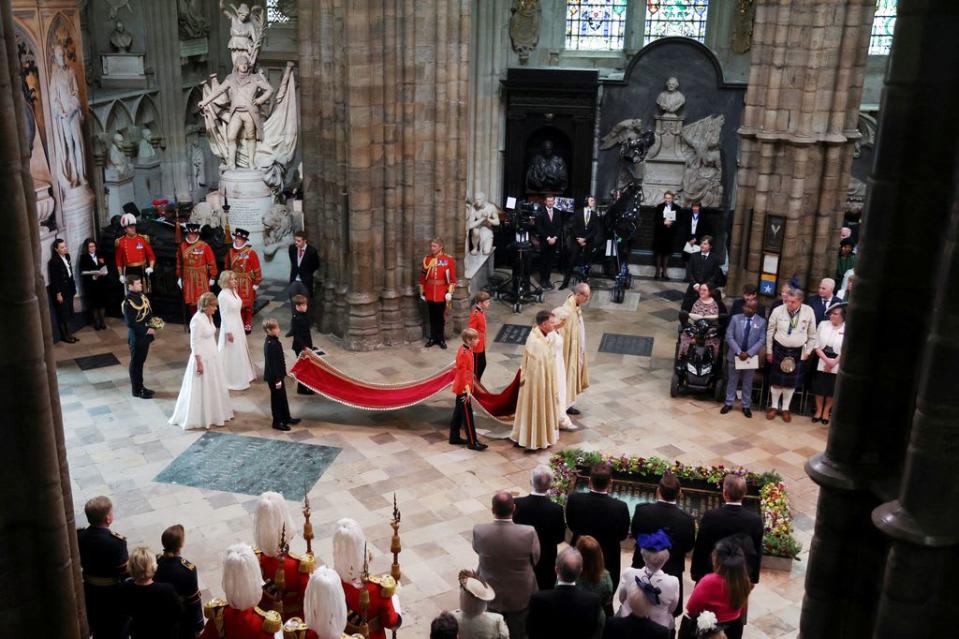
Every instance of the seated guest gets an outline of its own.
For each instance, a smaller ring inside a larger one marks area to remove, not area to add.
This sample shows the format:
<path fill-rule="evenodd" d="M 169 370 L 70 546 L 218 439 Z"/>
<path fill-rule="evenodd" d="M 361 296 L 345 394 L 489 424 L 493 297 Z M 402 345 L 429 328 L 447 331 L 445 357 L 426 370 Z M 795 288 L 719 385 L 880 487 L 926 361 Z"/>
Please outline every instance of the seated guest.
<path fill-rule="evenodd" d="M 744 306 L 748 301 L 755 300 L 757 305 L 756 312 L 759 316 L 765 319 L 766 315 L 766 307 L 758 300 L 758 290 L 756 286 L 752 284 L 745 284 L 742 288 L 742 297 L 734 300 L 732 305 L 730 314 L 735 315 L 743 313 Z"/>
<path fill-rule="evenodd" d="M 455 617 L 449 611 L 443 611 L 431 622 L 429 639 L 457 639 L 458 635 L 458 624 Z"/>
<path fill-rule="evenodd" d="M 745 477 L 730 473 L 724 478 L 722 494 L 725 504 L 719 508 L 707 511 L 701 519 L 691 565 L 691 575 L 694 581 L 699 581 L 713 570 L 712 550 L 720 540 L 735 535 L 743 548 L 749 567 L 748 574 L 753 583 L 758 583 L 763 532 L 763 522 L 759 513 L 743 507 L 742 502 L 747 490 Z"/>
<path fill-rule="evenodd" d="M 459 572 L 460 594 L 460 609 L 453 612 L 459 628 L 458 639 L 509 639 L 510 634 L 502 615 L 495 613 L 487 612 L 487 604 L 495 598 L 495 591 L 473 571 L 463 570 Z"/>
<path fill-rule="evenodd" d="M 396 585 L 391 578 L 370 576 L 365 579 L 363 573 L 367 558 L 366 554 L 367 544 L 364 532 L 356 521 L 348 518 L 344 518 L 337 521 L 333 539 L 333 558 L 334 568 L 340 576 L 348 610 L 347 633 L 359 633 L 362 620 L 360 604 L 361 593 L 365 590 L 368 594 L 369 604 L 366 610 L 366 622 L 369 632 L 369 639 L 386 639 L 386 630 L 398 628 L 402 621 L 399 599 L 395 592 Z"/>
<path fill-rule="evenodd" d="M 556 562 L 557 583 L 554 589 L 534 593 L 530 599 L 528 619 L 526 625 L 526 635 L 531 639 L 589 639 L 600 636 L 603 628 L 603 615 L 599 595 L 576 588 L 575 584 L 582 572 L 583 560 L 579 551 L 574 548 L 566 548 L 559 555 Z"/>
<path fill-rule="evenodd" d="M 746 606 L 752 586 L 748 573 L 746 559 L 741 546 L 733 539 L 726 538 L 717 543 L 712 554 L 713 572 L 706 575 L 697 583 L 687 603 L 686 609 L 689 616 L 694 617 L 707 610 L 714 613 L 729 639 L 741 639 L 743 631 L 742 614 Z"/>
<path fill-rule="evenodd" d="M 714 297 L 708 284 L 702 283 L 696 291 L 697 298 L 689 309 L 689 322 L 694 323 L 700 319 L 715 321 L 718 327 L 721 311 L 718 303 Z M 719 354 L 720 339 L 718 333 L 706 340 L 706 346 L 710 348 L 714 358 Z M 693 337 L 683 332 L 680 335 L 680 353 L 685 353 L 693 341 Z"/>
<path fill-rule="evenodd" d="M 171 584 L 154 582 L 157 566 L 155 554 L 145 547 L 136 547 L 130 555 L 129 565 L 132 581 L 125 582 L 120 588 L 119 607 L 131 619 L 130 630 L 131 639 L 179 639 L 179 623 L 183 609 L 180 598 Z"/>
<path fill-rule="evenodd" d="M 180 556 L 184 544 L 185 534 L 183 526 L 177 524 L 167 528 L 161 535 L 163 553 L 157 557 L 157 570 L 153 581 L 172 585 L 180 598 L 183 608 L 179 626 L 179 639 L 194 639 L 204 626 L 196 566 Z"/>
<path fill-rule="evenodd" d="M 230 546 L 227 550 L 223 568 L 222 586 L 226 599 L 215 598 L 205 604 L 203 612 L 208 621 L 199 639 L 221 639 L 225 637 L 233 639 L 252 639 L 277 635 L 281 631 L 282 621 L 280 615 L 275 611 L 263 611 L 258 605 L 262 595 L 263 582 L 258 561 L 253 549 L 249 545 L 240 543 Z"/>
<path fill-rule="evenodd" d="M 622 604 L 617 614 L 618 618 L 628 616 L 631 611 L 631 590 L 636 589 L 646 593 L 648 600 L 648 610 L 646 616 L 656 623 L 672 631 L 675 624 L 675 612 L 680 611 L 681 583 L 679 578 L 665 573 L 662 569 L 670 557 L 671 540 L 664 530 L 659 530 L 651 534 L 640 534 L 637 538 L 637 547 L 643 558 L 644 566 L 640 568 L 629 568 L 624 572 L 617 589 L 617 598 Z"/>
<path fill-rule="evenodd" d="M 566 526 L 563 508 L 548 497 L 548 493 L 552 485 L 553 477 L 552 469 L 540 463 L 531 473 L 532 492 L 528 496 L 515 498 L 515 511 L 513 518 L 514 523 L 533 526 L 536 531 L 540 546 L 540 557 L 534 568 L 539 590 L 551 589 L 555 582 L 555 562 L 558 544 L 565 540 Z"/>
<path fill-rule="evenodd" d="M 608 570 L 605 569 L 603 553 L 596 539 L 588 535 L 582 535 L 576 543 L 576 549 L 580 551 L 583 559 L 583 570 L 575 585 L 579 588 L 599 595 L 604 612 L 608 616 L 612 616 L 612 602 L 614 585 L 611 580 Z"/>
<path fill-rule="evenodd" d="M 566 516 L 568 525 L 573 534 L 572 543 L 575 545 L 581 535 L 590 535 L 598 541 L 602 549 L 605 565 L 614 584 L 619 582 L 621 557 L 620 544 L 629 534 L 629 511 L 624 501 L 611 497 L 608 493 L 611 481 L 611 469 L 608 463 L 598 463 L 591 470 L 588 493 L 573 493 L 567 501 Z"/>
<path fill-rule="evenodd" d="M 303 616 L 303 598 L 310 574 L 315 566 L 315 559 L 310 555 L 298 556 L 288 551 L 288 545 L 297 533 L 283 496 L 275 492 L 265 492 L 258 499 L 254 513 L 254 538 L 262 576 L 267 585 L 260 606 L 265 610 L 279 610 L 284 618 Z"/>
<path fill-rule="evenodd" d="M 818 358 L 817 368 L 813 376 L 811 387 L 815 400 L 815 414 L 812 419 L 812 423 L 821 422 L 828 425 L 831 412 L 836 379 L 839 371 L 842 347 L 845 331 L 845 303 L 841 302 L 830 307 L 827 311 L 827 319 L 820 323 L 817 330 L 816 346 L 815 351 Z"/>
<path fill-rule="evenodd" d="M 606 639 L 668 639 L 671 635 L 670 631 L 650 618 L 650 610 L 653 605 L 653 600 L 657 598 L 656 593 L 641 589 L 635 585 L 631 586 L 627 601 L 629 614 L 607 620 L 602 637 Z"/>

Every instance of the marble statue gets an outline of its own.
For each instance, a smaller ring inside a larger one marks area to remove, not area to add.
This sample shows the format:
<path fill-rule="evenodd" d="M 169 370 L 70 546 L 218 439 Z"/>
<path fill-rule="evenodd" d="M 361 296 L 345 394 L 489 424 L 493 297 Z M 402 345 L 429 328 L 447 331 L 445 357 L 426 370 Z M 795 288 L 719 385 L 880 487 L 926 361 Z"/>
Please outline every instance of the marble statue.
<path fill-rule="evenodd" d="M 518 54 L 520 65 L 527 65 L 530 53 L 536 48 L 539 39 L 540 23 L 540 9 L 538 0 L 515 0 L 509 24 L 509 31 L 513 50 Z"/>
<path fill-rule="evenodd" d="M 676 77 L 671 77 L 666 80 L 665 90 L 661 92 L 657 98 L 656 103 L 661 114 L 669 114 L 678 115 L 685 103 L 685 97 L 679 90 L 679 82 Z"/>
<path fill-rule="evenodd" d="M 148 128 L 144 127 L 141 132 L 141 138 L 138 143 L 138 151 L 137 155 L 138 159 L 141 163 L 149 162 L 155 159 L 157 155 L 151 140 L 152 136 L 152 131 Z"/>
<path fill-rule="evenodd" d="M 526 190 L 537 192 L 551 192 L 560 193 L 566 190 L 568 182 L 567 166 L 563 158 L 554 153 L 554 146 L 552 140 L 545 140 L 542 144 L 540 153 L 533 158 L 527 170 L 526 179 Z"/>
<path fill-rule="evenodd" d="M 209 25 L 205 15 L 201 0 L 178 0 L 178 17 L 179 31 L 181 38 L 189 40 L 205 38 L 209 31 Z"/>
<path fill-rule="evenodd" d="M 724 121 L 724 115 L 709 116 L 689 125 L 683 127 L 681 134 L 685 164 L 682 182 L 683 201 L 687 207 L 694 202 L 699 202 L 703 208 L 718 207 L 722 204 L 723 189 L 722 184 L 722 162 L 720 146 L 720 136 Z"/>
<path fill-rule="evenodd" d="M 132 173 L 133 169 L 132 163 L 123 149 L 124 141 L 123 135 L 118 132 L 112 136 L 111 145 L 109 149 L 107 165 L 110 169 L 114 170 L 118 176 L 122 177 Z"/>
<path fill-rule="evenodd" d="M 205 164 L 205 157 L 201 147 L 195 137 L 190 144 L 191 186 L 191 190 L 195 191 L 206 185 Z"/>
<path fill-rule="evenodd" d="M 88 183 L 85 173 L 85 156 L 82 127 L 84 116 L 77 80 L 74 71 L 67 63 L 63 46 L 55 45 L 53 52 L 53 66 L 50 76 L 49 91 L 54 133 L 55 152 L 54 157 L 61 186 L 66 189 L 79 187 Z"/>
<path fill-rule="evenodd" d="M 114 51 L 119 52 L 129 52 L 132 45 L 132 35 L 127 31 L 122 21 L 117 20 L 114 29 L 109 38 L 109 41 Z"/>
<path fill-rule="evenodd" d="M 499 226 L 500 222 L 497 207 L 492 203 L 487 201 L 485 194 L 477 193 L 468 211 L 467 224 L 468 233 L 472 244 L 471 254 L 476 255 L 481 252 L 484 256 L 491 254 L 493 250 L 494 233 L 492 227 Z"/>
<path fill-rule="evenodd" d="M 264 249 L 267 256 L 271 257 L 280 249 L 288 247 L 292 239 L 293 230 L 293 218 L 290 210 L 285 204 L 274 203 L 270 211 L 263 217 L 264 237 Z"/>
<path fill-rule="evenodd" d="M 655 144 L 655 133 L 644 127 L 641 117 L 619 121 L 600 141 L 600 150 L 607 150 L 618 147 L 620 159 L 616 190 L 621 191 L 634 182 L 641 182 L 644 176 L 643 164 L 651 147 Z"/>
<path fill-rule="evenodd" d="M 228 43 L 233 64 L 237 67 L 240 55 L 245 55 L 251 67 L 255 65 L 262 42 L 265 23 L 263 8 L 256 4 L 252 8 L 244 2 L 237 7 L 232 4 L 226 9 L 226 0 L 220 0 L 219 5 L 221 11 L 230 21 L 230 39 Z"/>

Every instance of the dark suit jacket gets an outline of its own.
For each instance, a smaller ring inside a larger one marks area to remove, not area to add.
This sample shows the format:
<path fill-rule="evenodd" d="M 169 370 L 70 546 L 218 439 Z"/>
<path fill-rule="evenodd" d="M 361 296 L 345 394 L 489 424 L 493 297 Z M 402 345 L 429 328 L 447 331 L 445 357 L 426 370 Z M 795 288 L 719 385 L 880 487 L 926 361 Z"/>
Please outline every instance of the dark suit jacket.
<path fill-rule="evenodd" d="M 620 542 L 628 537 L 630 521 L 629 512 L 626 503 L 601 492 L 573 493 L 567 500 L 566 511 L 567 524 L 573 533 L 571 544 L 575 546 L 579 536 L 588 535 L 595 537 L 602 548 L 605 566 L 610 573 L 614 586 L 618 583 L 621 570 Z"/>
<path fill-rule="evenodd" d="M 561 211 L 554 207 L 552 220 L 550 220 L 544 207 L 542 214 L 537 217 L 537 234 L 541 243 L 545 244 L 547 237 L 555 237 L 559 241 L 561 237 L 561 233 L 563 224 Z M 553 246 L 558 246 L 558 242 L 557 244 Z"/>
<path fill-rule="evenodd" d="M 744 534 L 752 541 L 753 549 L 745 548 L 751 581 L 757 584 L 759 580 L 759 568 L 762 549 L 763 523 L 759 513 L 741 506 L 724 505 L 719 508 L 708 511 L 702 517 L 692 559 L 690 572 L 694 581 L 698 581 L 705 575 L 713 571 L 711 555 L 716 542 L 733 535 Z"/>
<path fill-rule="evenodd" d="M 817 325 L 826 319 L 825 310 L 833 304 L 841 302 L 841 298 L 832 296 L 824 307 L 821 297 L 817 294 L 807 296 L 805 303 L 813 309 L 815 316 Z"/>
<path fill-rule="evenodd" d="M 712 216 L 705 211 L 701 209 L 695 233 L 692 232 L 692 213 L 691 209 L 682 209 L 680 217 L 680 226 L 683 242 L 686 243 L 692 238 L 696 239 L 697 243 L 702 240 L 703 235 L 714 235 L 713 228 L 711 221 Z"/>
<path fill-rule="evenodd" d="M 585 238 L 588 244 L 594 244 L 598 239 L 601 221 L 596 209 L 592 209 L 590 215 L 589 223 L 585 224 L 584 209 L 579 209 L 574 215 L 571 230 L 571 242 L 575 242 L 575 238 Z"/>
<path fill-rule="evenodd" d="M 526 626 L 528 639 L 589 639 L 598 635 L 601 610 L 601 601 L 599 595 L 568 585 L 562 585 L 550 590 L 536 592 L 531 596 Z"/>
<path fill-rule="evenodd" d="M 65 298 L 76 294 L 76 286 L 75 277 L 70 275 L 70 272 L 58 254 L 54 254 L 50 259 L 48 263 L 48 289 L 54 297 L 60 292 Z M 70 259 L 68 254 L 66 258 L 69 263 Z M 74 268 L 71 261 L 71 269 Z"/>
<path fill-rule="evenodd" d="M 707 257 L 704 257 L 702 253 L 695 253 L 690 257 L 687 268 L 687 278 L 691 284 L 698 284 L 707 283 L 711 290 L 720 284 L 722 276 L 721 265 L 715 251 L 711 251 Z"/>
<path fill-rule="evenodd" d="M 733 302 L 730 315 L 734 316 L 738 314 L 743 314 L 744 298 L 736 298 Z M 757 306 L 756 315 L 763 318 L 767 317 L 765 305 L 757 301 Z"/>
<path fill-rule="evenodd" d="M 681 583 L 685 568 L 685 556 L 693 549 L 695 541 L 695 522 L 692 516 L 674 504 L 659 501 L 652 503 L 640 504 L 636 506 L 630 528 L 630 535 L 635 538 L 639 534 L 650 534 L 662 528 L 669 535 L 672 543 L 669 558 L 663 568 L 665 573 L 679 578 Z M 633 567 L 642 567 L 644 563 L 637 544 L 632 563 Z"/>
<path fill-rule="evenodd" d="M 303 350 L 307 348 L 313 348 L 310 326 L 310 320 L 308 315 L 294 310 L 291 317 L 291 328 L 287 336 L 293 337 L 292 348 L 297 355 Z"/>
<path fill-rule="evenodd" d="M 297 263 L 297 258 L 298 250 L 295 244 L 290 246 L 288 251 L 289 255 L 291 268 L 289 280 L 292 283 L 299 274 L 301 281 L 310 293 L 311 296 L 313 292 L 313 279 L 315 271 L 319 269 L 319 263 L 318 254 L 316 248 L 309 244 L 306 245 L 303 258 L 299 266 Z"/>
<path fill-rule="evenodd" d="M 540 558 L 534 568 L 539 589 L 543 590 L 552 588 L 556 582 L 555 563 L 557 555 L 557 545 L 565 540 L 566 525 L 563 508 L 545 496 L 529 495 L 515 499 L 516 508 L 513 518 L 515 523 L 533 526 L 536 531 L 540 545 Z"/>
<path fill-rule="evenodd" d="M 285 378 L 286 374 L 285 359 L 282 345 L 278 337 L 268 335 L 265 340 L 264 345 L 264 380 L 272 385 Z"/>
<path fill-rule="evenodd" d="M 648 618 L 639 618 L 631 615 L 627 617 L 607 619 L 603 634 L 603 639 L 670 639 L 670 630 L 652 621 Z"/>

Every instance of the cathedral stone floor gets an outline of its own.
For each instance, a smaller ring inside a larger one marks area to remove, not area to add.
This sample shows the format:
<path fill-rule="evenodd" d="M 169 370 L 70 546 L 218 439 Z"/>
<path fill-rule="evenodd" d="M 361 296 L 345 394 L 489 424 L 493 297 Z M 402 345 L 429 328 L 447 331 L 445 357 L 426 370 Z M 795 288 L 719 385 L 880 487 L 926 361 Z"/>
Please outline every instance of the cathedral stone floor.
<path fill-rule="evenodd" d="M 530 468 L 547 460 L 552 451 L 527 453 L 504 440 L 509 428 L 479 414 L 478 427 L 492 439 L 489 450 L 479 454 L 445 443 L 453 396 L 446 394 L 419 406 L 396 412 L 362 412 L 290 390 L 292 413 L 304 421 L 287 435 L 270 429 L 268 390 L 261 381 L 243 393 L 232 393 L 236 419 L 214 432 L 238 436 L 232 439 L 168 425 L 190 346 L 181 326 L 168 325 L 152 346 L 145 373 L 147 385 L 158 393 L 152 401 L 131 398 L 127 373 L 126 328 L 113 318 L 107 331 L 80 330 L 80 343 L 55 347 L 75 509 L 81 523 L 84 500 L 103 493 L 115 502 L 115 529 L 125 535 L 131 548 L 144 543 L 158 552 L 162 529 L 176 522 L 188 530 L 184 555 L 199 566 L 204 601 L 220 594 L 222 551 L 236 541 L 252 542 L 253 494 L 265 486 L 280 486 L 293 496 L 309 488 L 317 558 L 330 563 L 334 521 L 346 515 L 357 519 L 367 532 L 374 557 L 370 570 L 380 574 L 389 570 L 389 523 L 394 493 L 402 513 L 401 595 L 405 624 L 398 636 L 425 637 L 430 620 L 440 611 L 457 607 L 457 571 L 477 565 L 471 546 L 471 526 L 490 519 L 489 498 L 497 488 L 526 494 Z M 790 424 L 766 420 L 761 412 L 746 420 L 738 410 L 721 417 L 718 404 L 708 399 L 668 397 L 680 284 L 640 280 L 623 305 L 609 303 L 608 294 L 598 289 L 586 311 L 591 386 L 579 402 L 579 432 L 562 432 L 558 448 L 573 446 L 603 451 L 661 456 L 689 463 L 740 465 L 760 471 L 774 468 L 784 477 L 792 502 L 798 539 L 808 548 L 813 529 L 817 489 L 802 470 L 805 460 L 825 447 L 826 429 L 799 416 Z M 807 551 L 788 573 L 765 569 L 751 599 L 745 638 L 797 637 Z M 327 336 L 313 336 L 337 368 L 371 381 L 396 382 L 417 378 L 452 361 L 455 351 L 413 345 L 367 353 L 347 353 Z M 497 390 L 510 380 L 520 362 L 522 346 L 492 342 L 504 323 L 530 325 L 538 305 L 518 315 L 496 301 L 490 309 L 487 386 Z M 634 344 L 646 356 L 599 352 L 604 333 L 612 347 Z M 287 329 L 289 312 L 275 300 L 256 317 L 276 316 Z M 262 336 L 255 331 L 250 342 L 255 362 L 262 364 Z M 551 292 L 545 301 L 549 308 L 561 304 L 567 292 Z M 305 452 L 295 444 L 317 445 L 321 454 Z M 74 359 L 105 354 L 116 356 L 96 361 Z M 297 537 L 291 549 L 302 552 L 305 542 Z M 623 561 L 626 566 L 633 550 L 623 547 Z M 646 337 L 652 340 L 623 340 L 622 336 Z"/>

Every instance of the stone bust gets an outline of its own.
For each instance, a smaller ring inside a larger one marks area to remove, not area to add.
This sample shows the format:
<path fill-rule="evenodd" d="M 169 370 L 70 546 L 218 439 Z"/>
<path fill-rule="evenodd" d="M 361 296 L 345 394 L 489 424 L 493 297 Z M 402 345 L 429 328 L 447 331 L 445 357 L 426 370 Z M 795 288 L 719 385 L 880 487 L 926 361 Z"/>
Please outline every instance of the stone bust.
<path fill-rule="evenodd" d="M 108 157 L 108 166 L 114 170 L 120 176 L 124 176 L 128 174 L 133 170 L 128 157 L 123 149 L 124 141 L 123 135 L 119 133 L 115 133 L 112 138 L 112 143 L 109 150 Z"/>
<path fill-rule="evenodd" d="M 128 53 L 132 45 L 132 36 L 125 28 L 123 22 L 118 20 L 115 24 L 115 28 L 111 34 L 109 40 L 114 51 Z"/>
<path fill-rule="evenodd" d="M 562 192 L 566 190 L 568 182 L 567 166 L 563 158 L 555 154 L 553 141 L 545 140 L 542 144 L 540 152 L 534 156 L 527 170 L 526 177 L 526 186 L 529 191 L 550 192 Z"/>
<path fill-rule="evenodd" d="M 661 92 L 657 98 L 656 103 L 659 108 L 661 114 L 666 114 L 677 115 L 683 107 L 685 103 L 685 97 L 679 90 L 679 81 L 676 77 L 671 77 L 666 80 L 665 90 Z"/>
<path fill-rule="evenodd" d="M 151 142 L 152 132 L 148 127 L 143 127 L 141 134 L 141 138 L 138 143 L 138 160 L 144 162 L 153 160 L 157 154 Z"/>

